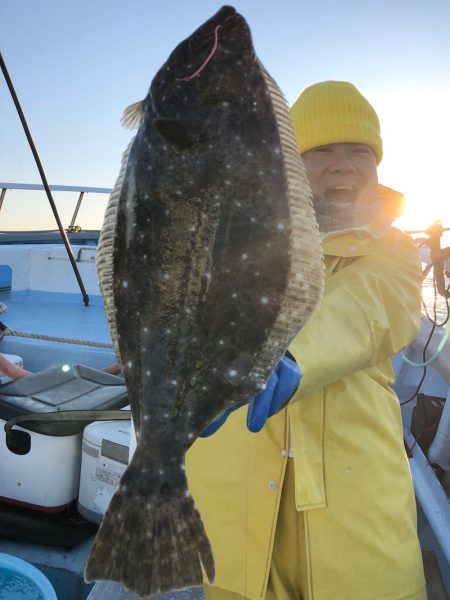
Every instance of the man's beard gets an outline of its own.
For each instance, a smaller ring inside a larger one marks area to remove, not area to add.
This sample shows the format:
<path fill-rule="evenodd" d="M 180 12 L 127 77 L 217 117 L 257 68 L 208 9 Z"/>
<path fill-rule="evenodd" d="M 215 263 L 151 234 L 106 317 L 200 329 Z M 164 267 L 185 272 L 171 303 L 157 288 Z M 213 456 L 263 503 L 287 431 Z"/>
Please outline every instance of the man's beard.
<path fill-rule="evenodd" d="M 314 194 L 312 200 L 320 232 L 323 236 L 335 232 L 358 231 L 368 231 L 371 223 L 382 215 L 383 209 L 383 203 L 380 199 L 375 198 L 371 201 L 357 202 L 351 205 L 340 205 L 339 203 L 328 200 L 325 197 Z"/>

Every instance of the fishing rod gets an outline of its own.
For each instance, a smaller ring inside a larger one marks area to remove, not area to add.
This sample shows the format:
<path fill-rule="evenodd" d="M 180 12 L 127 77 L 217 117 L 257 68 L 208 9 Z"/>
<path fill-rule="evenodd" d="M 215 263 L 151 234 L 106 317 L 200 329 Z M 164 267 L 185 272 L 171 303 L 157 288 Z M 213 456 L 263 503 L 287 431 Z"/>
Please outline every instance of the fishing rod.
<path fill-rule="evenodd" d="M 436 222 L 425 230 L 415 230 L 405 231 L 409 234 L 420 234 L 425 233 L 429 238 L 420 241 L 430 248 L 430 254 L 431 264 L 427 272 L 433 267 L 434 271 L 434 276 L 438 293 L 447 300 L 450 298 L 450 291 L 446 285 L 445 276 L 450 277 L 450 265 L 447 270 L 444 262 L 450 260 L 450 247 L 441 248 L 441 240 L 445 231 L 450 231 L 450 228 L 443 228 L 441 222 Z"/>
<path fill-rule="evenodd" d="M 73 255 L 72 249 L 69 240 L 62 224 L 49 186 L 46 178 L 45 173 L 27 123 L 17 95 L 3 58 L 0 51 L 0 66 L 16 108 L 33 155 L 46 193 L 64 244 L 81 292 L 85 306 L 89 306 L 89 297 L 85 289 L 83 282 Z"/>

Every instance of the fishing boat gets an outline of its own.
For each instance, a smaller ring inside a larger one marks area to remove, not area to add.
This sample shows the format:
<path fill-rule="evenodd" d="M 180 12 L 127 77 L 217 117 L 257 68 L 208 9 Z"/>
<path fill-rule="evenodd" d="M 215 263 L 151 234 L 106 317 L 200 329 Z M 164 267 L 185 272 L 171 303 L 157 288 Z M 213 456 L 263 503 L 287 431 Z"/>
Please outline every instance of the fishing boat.
<path fill-rule="evenodd" d="M 0 389 L 0 418 L 12 437 L 15 431 L 23 432 L 31 441 L 31 447 L 4 438 L 1 443 L 0 478 L 0 550 L 31 562 L 49 578 L 60 600 L 131 598 L 118 584 L 85 585 L 83 578 L 84 562 L 98 524 L 128 460 L 130 426 L 125 387 L 119 373 L 113 375 L 115 359 L 94 266 L 99 231 L 84 231 L 73 226 L 73 217 L 67 235 L 83 286 L 83 294 L 59 231 L 29 232 L 0 232 L 0 300 L 7 308 L 2 317 L 3 338 L 0 343 L 0 351 L 17 369 L 10 372 L 3 362 Z M 413 342 L 393 359 L 396 376 L 395 387 L 402 405 L 405 444 L 414 481 L 418 511 L 418 529 L 430 585 L 429 598 L 450 598 L 450 348 L 447 344 L 446 301 L 441 297 L 439 314 L 423 315 L 421 332 Z M 449 250 L 436 249 L 441 232 L 431 229 L 429 237 L 421 238 L 424 260 L 442 270 L 433 276 L 440 292 L 448 295 Z M 0 182 L 0 196 L 4 201 L 7 190 L 43 190 L 43 186 Z M 82 411 L 72 420 L 39 421 L 39 415 L 68 411 Z M 109 193 L 108 189 L 54 186 L 53 189 L 80 194 Z M 180 592 L 186 598 L 202 598 L 200 589 Z M 122 419 L 112 414 L 124 408 Z"/>

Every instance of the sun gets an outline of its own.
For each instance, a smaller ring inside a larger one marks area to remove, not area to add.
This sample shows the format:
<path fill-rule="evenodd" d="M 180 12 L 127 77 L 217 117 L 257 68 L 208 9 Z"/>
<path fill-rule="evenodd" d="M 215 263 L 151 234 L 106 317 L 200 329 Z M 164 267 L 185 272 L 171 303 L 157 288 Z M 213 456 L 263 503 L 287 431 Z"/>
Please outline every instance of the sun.
<path fill-rule="evenodd" d="M 394 223 L 397 227 L 407 230 L 424 230 L 436 221 L 441 221 L 444 227 L 450 227 L 450 187 L 448 183 L 449 162 L 448 141 L 450 137 L 450 120 L 448 116 L 448 107 L 450 103 L 450 87 L 446 84 L 441 87 L 409 88 L 400 93 L 384 92 L 374 99 L 380 118 L 384 151 L 384 156 L 379 168 L 379 182 L 402 192 L 405 197 L 403 216 Z"/>
<path fill-rule="evenodd" d="M 403 191 L 405 198 L 404 208 L 402 216 L 396 220 L 395 225 L 401 229 L 406 230 L 417 230 L 424 231 L 431 225 L 436 222 L 441 222 L 445 226 L 450 226 L 450 200 L 443 197 L 441 189 L 433 191 L 426 185 L 420 186 L 417 181 L 412 189 Z"/>

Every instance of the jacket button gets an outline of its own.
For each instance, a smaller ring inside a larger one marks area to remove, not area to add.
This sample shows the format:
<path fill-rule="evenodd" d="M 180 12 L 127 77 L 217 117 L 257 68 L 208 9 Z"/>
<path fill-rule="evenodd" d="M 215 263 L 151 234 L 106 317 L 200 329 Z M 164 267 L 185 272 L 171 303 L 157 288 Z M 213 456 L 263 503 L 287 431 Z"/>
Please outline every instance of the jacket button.
<path fill-rule="evenodd" d="M 283 449 L 281 452 L 281 455 L 284 457 L 286 457 L 288 454 L 287 450 Z"/>
<path fill-rule="evenodd" d="M 268 485 L 269 489 L 273 490 L 276 489 L 277 485 L 275 481 L 271 480 L 272 481 L 269 481 Z"/>
<path fill-rule="evenodd" d="M 358 248 L 354 245 L 350 245 L 352 246 L 349 246 L 349 250 L 352 252 L 356 251 L 357 249 Z"/>

